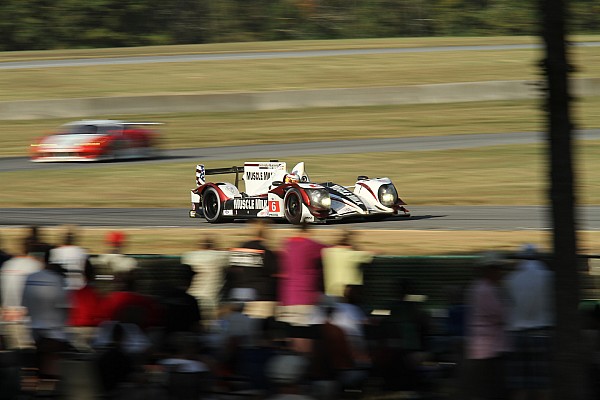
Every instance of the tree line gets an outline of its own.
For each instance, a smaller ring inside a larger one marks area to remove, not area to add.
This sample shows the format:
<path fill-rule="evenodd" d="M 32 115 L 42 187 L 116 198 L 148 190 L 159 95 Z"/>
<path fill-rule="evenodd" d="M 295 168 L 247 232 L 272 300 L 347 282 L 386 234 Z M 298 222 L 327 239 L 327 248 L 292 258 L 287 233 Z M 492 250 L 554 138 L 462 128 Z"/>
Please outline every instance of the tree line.
<path fill-rule="evenodd" d="M 0 5 L 0 51 L 77 48 L 119 47 L 226 42 L 326 39 L 435 36 L 535 35 L 539 33 L 535 2 L 518 0 L 167 0 L 1 0 Z M 596 0 L 570 0 L 570 31 L 574 33 L 600 33 L 600 3 Z"/>

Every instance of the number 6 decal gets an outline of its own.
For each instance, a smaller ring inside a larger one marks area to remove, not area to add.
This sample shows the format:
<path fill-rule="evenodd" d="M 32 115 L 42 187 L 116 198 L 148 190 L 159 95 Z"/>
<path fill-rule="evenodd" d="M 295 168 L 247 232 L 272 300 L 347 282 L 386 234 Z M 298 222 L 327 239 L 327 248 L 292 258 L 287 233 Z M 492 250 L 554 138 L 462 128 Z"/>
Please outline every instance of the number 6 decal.
<path fill-rule="evenodd" d="M 278 201 L 272 201 L 274 200 L 270 201 L 269 202 L 269 211 L 272 212 L 280 212 L 280 205 Z"/>

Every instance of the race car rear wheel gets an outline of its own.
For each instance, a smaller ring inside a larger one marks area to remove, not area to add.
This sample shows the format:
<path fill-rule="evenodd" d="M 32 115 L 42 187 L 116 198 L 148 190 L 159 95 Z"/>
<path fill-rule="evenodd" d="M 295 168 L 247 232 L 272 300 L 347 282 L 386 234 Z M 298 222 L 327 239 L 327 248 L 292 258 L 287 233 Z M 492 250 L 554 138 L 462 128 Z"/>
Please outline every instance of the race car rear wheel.
<path fill-rule="evenodd" d="M 204 216 L 206 220 L 210 223 L 216 223 L 222 221 L 222 206 L 223 206 L 218 193 L 214 187 L 209 187 L 203 192 L 202 203 Z"/>
<path fill-rule="evenodd" d="M 290 189 L 286 194 L 284 198 L 284 211 L 285 217 L 290 223 L 295 224 L 300 224 L 302 219 L 302 207 L 303 203 L 301 193 L 296 189 Z"/>

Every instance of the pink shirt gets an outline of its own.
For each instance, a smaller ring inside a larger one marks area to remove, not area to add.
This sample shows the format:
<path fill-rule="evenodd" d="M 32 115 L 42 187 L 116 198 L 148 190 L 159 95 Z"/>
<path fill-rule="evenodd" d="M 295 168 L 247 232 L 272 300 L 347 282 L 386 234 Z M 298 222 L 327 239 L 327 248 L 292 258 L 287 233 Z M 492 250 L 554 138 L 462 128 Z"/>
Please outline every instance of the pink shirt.
<path fill-rule="evenodd" d="M 506 311 L 500 293 L 499 288 L 486 280 L 478 280 L 473 286 L 469 293 L 468 304 L 470 306 L 467 331 L 466 351 L 467 358 L 472 359 L 486 359 L 496 357 L 508 350 L 508 344 L 505 331 Z"/>
<path fill-rule="evenodd" d="M 321 250 L 327 246 L 308 238 L 300 237 L 293 237 L 286 240 L 283 247 L 281 263 L 281 272 L 279 288 L 279 298 L 281 305 L 285 306 L 292 305 L 312 305 L 317 302 L 322 291 L 323 274 L 321 262 Z"/>

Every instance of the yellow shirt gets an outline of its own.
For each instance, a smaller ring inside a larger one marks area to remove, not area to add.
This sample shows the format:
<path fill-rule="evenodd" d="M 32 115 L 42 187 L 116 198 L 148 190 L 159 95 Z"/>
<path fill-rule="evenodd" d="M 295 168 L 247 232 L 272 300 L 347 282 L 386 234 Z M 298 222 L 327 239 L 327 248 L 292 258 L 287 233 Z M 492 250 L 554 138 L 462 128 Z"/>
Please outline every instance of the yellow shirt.
<path fill-rule="evenodd" d="M 324 276 L 325 294 L 339 297 L 343 296 L 345 287 L 350 284 L 357 285 L 362 285 L 363 281 L 363 275 L 359 265 L 371 262 L 373 256 L 370 252 L 354 250 L 349 247 L 335 246 L 323 249 L 322 254 L 323 272 Z"/>

